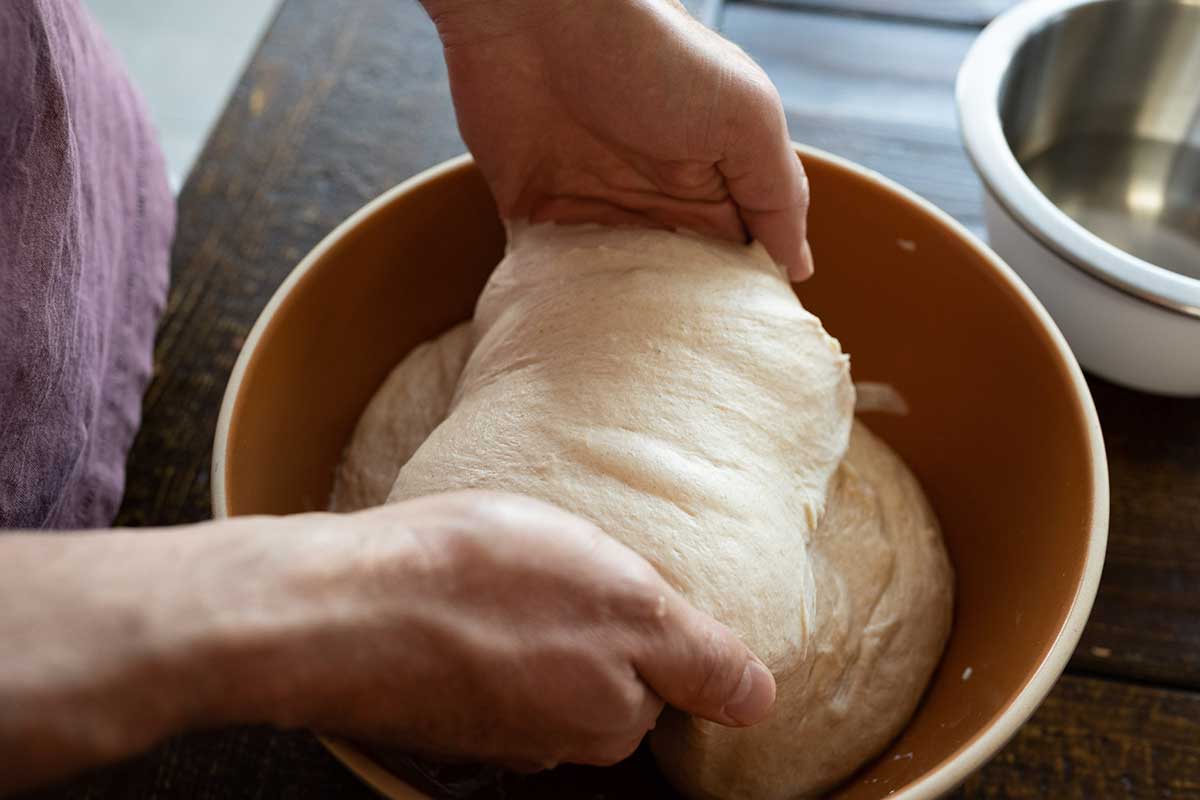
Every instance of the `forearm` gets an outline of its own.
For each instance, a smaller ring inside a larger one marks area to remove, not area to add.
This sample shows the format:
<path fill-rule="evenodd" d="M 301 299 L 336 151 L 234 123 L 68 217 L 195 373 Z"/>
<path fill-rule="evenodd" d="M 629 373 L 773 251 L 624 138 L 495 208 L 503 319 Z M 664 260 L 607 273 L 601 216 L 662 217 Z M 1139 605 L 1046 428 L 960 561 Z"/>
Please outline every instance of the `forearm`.
<path fill-rule="evenodd" d="M 0 791 L 28 785 L 136 753 L 165 737 L 188 728 L 239 722 L 272 722 L 290 699 L 279 696 L 287 684 L 266 679 L 291 615 L 304 614 L 288 585 L 295 571 L 279 538 L 295 532 L 281 520 L 249 519 L 170 529 L 76 534 L 0 535 L 0 718 Z"/>

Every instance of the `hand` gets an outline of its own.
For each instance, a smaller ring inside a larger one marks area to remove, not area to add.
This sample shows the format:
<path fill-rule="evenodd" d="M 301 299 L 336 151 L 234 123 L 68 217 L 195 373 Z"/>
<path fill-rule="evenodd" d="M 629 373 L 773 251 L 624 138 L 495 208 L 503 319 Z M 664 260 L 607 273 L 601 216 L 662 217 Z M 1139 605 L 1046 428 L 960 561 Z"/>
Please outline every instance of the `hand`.
<path fill-rule="evenodd" d="M 774 680 L 730 631 L 688 606 L 644 560 L 585 521 L 540 502 L 509 495 L 469 492 L 424 498 L 349 515 L 314 514 L 277 518 L 245 518 L 171 529 L 76 534 L 0 535 L 0 639 L 8 648 L 0 664 L 0 793 L 139 752 L 165 737 L 192 728 L 244 722 L 309 727 L 436 754 L 483 759 L 529 769 L 560 762 L 610 764 L 631 753 L 667 702 L 727 725 L 750 724 L 765 716 L 774 700 Z"/>
<path fill-rule="evenodd" d="M 343 517 L 323 518 L 330 531 L 291 548 L 307 551 L 295 563 L 321 566 L 295 585 L 298 613 L 287 637 L 262 666 L 279 686 L 274 721 L 398 745 L 440 756 L 465 756 L 528 769 L 566 762 L 604 765 L 626 758 L 653 726 L 665 702 L 726 725 L 752 724 L 766 715 L 774 698 L 773 678 L 729 630 L 691 608 L 643 559 L 584 520 L 540 502 L 512 495 L 467 492 L 424 498 Z"/>
<path fill-rule="evenodd" d="M 811 275 L 812 257 L 804 234 L 809 184 L 791 146 L 781 102 L 768 77 L 743 51 L 694 20 L 673 0 L 539 0 L 423 0 L 442 37 L 460 131 L 489 183 L 504 218 L 685 228 L 736 241 L 757 238 L 796 281 Z"/>

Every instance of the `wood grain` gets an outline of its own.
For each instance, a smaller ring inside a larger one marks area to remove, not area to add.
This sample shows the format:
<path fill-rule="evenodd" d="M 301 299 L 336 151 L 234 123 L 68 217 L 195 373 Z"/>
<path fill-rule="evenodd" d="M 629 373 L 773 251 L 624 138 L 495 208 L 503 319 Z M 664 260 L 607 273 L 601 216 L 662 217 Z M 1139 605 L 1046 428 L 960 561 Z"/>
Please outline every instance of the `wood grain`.
<path fill-rule="evenodd" d="M 156 377 L 147 397 L 145 421 L 132 453 L 122 523 L 135 525 L 185 522 L 209 516 L 208 462 L 219 401 L 238 349 L 270 294 L 306 250 L 362 203 L 403 178 L 460 151 L 438 44 L 414 0 L 287 0 L 229 103 L 180 199 L 179 231 L 173 258 L 173 287 L 156 354 Z M 865 19 L 814 20 L 815 14 L 740 6 L 726 8 L 726 30 L 763 62 L 781 85 L 794 136 L 877 169 L 913 188 L 979 231 L 981 223 L 977 183 L 958 144 L 950 95 L 955 68 L 970 39 L 963 31 Z M 1200 687 L 1200 406 L 1197 402 L 1155 399 L 1092 381 L 1109 449 L 1113 486 L 1113 520 L 1108 563 L 1092 619 L 1073 668 L 1182 686 Z M 1200 739 L 1200 694 L 1069 675 L 1001 756 L 965 786 L 963 796 L 1194 796 L 1199 795 L 1196 744 Z M 137 798 L 372 797 L 307 735 L 251 728 L 181 737 L 136 760 L 92 774 L 35 796 Z"/>
<path fill-rule="evenodd" d="M 999 755 L 955 792 L 957 797 L 1089 798 L 1106 797 L 1185 797 L 1200 794 L 1200 697 L 1198 693 L 1151 688 L 1105 680 L 1068 676 L 1059 682 L 1043 704 Z M 587 785 L 589 798 L 618 800 L 629 796 L 679 797 L 659 774 L 645 746 L 631 758 L 611 769 L 570 767 L 534 776 L 506 776 L 497 784 L 496 779 L 462 780 L 468 774 L 491 776 L 497 771 L 453 768 L 460 780 L 418 784 L 427 792 L 449 800 L 550 800 L 577 796 L 574 786 Z M 437 791 L 438 787 L 459 787 L 459 791 Z"/>
<path fill-rule="evenodd" d="M 429 22 L 415 0 L 316 1 L 286 2 L 239 84 L 179 198 L 177 236 L 172 257 L 172 287 L 155 352 L 156 373 L 145 400 L 143 424 L 129 459 L 126 496 L 118 522 L 125 525 L 168 524 L 209 518 L 209 461 L 217 414 L 227 378 L 249 329 L 279 283 L 313 245 L 357 208 L 390 186 L 465 149 L 457 133 L 440 46 Z"/>
<path fill-rule="evenodd" d="M 957 798 L 1101 798 L 1110 797 L 1137 798 L 1200 797 L 1200 694 L 1076 677 L 1065 677 L 1012 742 L 980 772 L 970 778 L 956 794 Z"/>
<path fill-rule="evenodd" d="M 957 798 L 1183 798 L 1200 796 L 1200 694 L 1069 676 L 1063 678 L 1031 719 L 1003 751 L 954 794 Z M 24 796 L 22 800 L 53 800 L 82 797 L 121 800 L 192 798 L 242 800 L 285 797 L 294 800 L 377 797 L 330 756 L 310 734 L 253 727 L 187 736 L 169 741 L 145 756 Z M 623 800 L 631 796 L 625 783 L 615 792 L 602 776 L 590 784 L 586 795 L 566 794 L 552 777 L 534 784 L 547 790 L 537 797 L 568 799 L 585 796 L 591 800 Z M 647 770 L 646 753 L 640 752 L 631 763 L 624 764 L 616 771 Z M 674 795 L 659 781 L 649 796 L 668 799 Z M 506 800 L 519 800 L 520 795 L 508 795 Z"/>
<path fill-rule="evenodd" d="M 847 158 L 882 173 L 937 204 L 977 234 L 984 235 L 980 184 L 964 153 L 957 130 L 953 92 L 955 74 L 973 39 L 972 32 L 806 13 L 766 7 L 731 5 L 724 10 L 722 32 L 752 56 L 767 72 L 780 91 L 793 138 Z M 922 59 L 912 59 L 911 52 L 923 52 Z"/>
<path fill-rule="evenodd" d="M 1100 591 L 1072 666 L 1112 676 L 1123 676 L 1200 689 L 1200 400 L 1153 397 L 1092 378 L 1090 384 L 1104 434 L 1110 470 L 1111 500 L 1110 537 Z"/>
<path fill-rule="evenodd" d="M 770 7 L 733 5 L 725 9 L 723 31 L 763 65 L 780 89 L 793 137 L 861 163 L 919 193 L 983 237 L 981 186 L 961 146 L 953 102 L 953 79 L 972 38 L 969 32 L 868 19 L 833 18 Z M 1200 401 L 1158 398 L 1090 380 L 1107 443 L 1112 499 L 1108 557 L 1094 611 L 1071 666 L 1078 670 L 1200 689 Z M 918 66 L 904 63 L 910 53 L 929 53 Z M 794 56 L 788 42 L 806 41 L 805 53 Z M 892 83 L 911 84 L 907 90 L 884 91 Z M 874 49 L 882 52 L 876 59 L 866 57 Z"/>
<path fill-rule="evenodd" d="M 744 48 L 769 74 L 792 112 L 872 124 L 935 126 L 954 126 L 955 110 L 953 87 L 957 70 L 977 34 L 972 31 L 739 4 L 726 6 L 722 16 L 722 33 Z"/>

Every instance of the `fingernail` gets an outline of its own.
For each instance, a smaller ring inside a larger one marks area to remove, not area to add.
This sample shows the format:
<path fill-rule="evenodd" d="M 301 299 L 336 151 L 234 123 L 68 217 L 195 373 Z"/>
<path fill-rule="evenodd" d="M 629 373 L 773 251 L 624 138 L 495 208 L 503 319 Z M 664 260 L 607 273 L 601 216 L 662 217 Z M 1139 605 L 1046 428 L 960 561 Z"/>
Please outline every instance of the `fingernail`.
<path fill-rule="evenodd" d="M 805 240 L 802 245 L 800 260 L 797 266 L 792 271 L 791 278 L 796 281 L 803 281 L 810 277 L 814 273 L 815 266 L 811 248 L 807 240 Z"/>
<path fill-rule="evenodd" d="M 764 665 L 754 659 L 747 663 L 739 685 L 723 710 L 726 717 L 740 725 L 753 725 L 766 717 L 774 702 L 776 688 L 772 674 Z"/>

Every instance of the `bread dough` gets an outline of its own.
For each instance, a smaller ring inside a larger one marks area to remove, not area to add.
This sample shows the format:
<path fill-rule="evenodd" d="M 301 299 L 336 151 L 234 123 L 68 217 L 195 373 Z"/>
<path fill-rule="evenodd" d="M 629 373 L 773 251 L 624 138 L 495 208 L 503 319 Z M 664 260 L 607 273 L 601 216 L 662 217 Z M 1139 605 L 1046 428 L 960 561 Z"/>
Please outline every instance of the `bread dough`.
<path fill-rule="evenodd" d="M 471 348 L 471 324 L 465 321 L 435 339 L 418 345 L 390 374 L 361 415 L 344 459 L 338 468 L 331 505 L 332 511 L 349 512 L 384 504 L 400 469 L 447 414 L 453 393 Z"/>
<path fill-rule="evenodd" d="M 381 389 L 361 421 L 338 477 L 338 509 L 374 504 L 393 475 L 389 501 L 466 487 L 506 490 L 542 498 L 590 519 L 644 556 L 697 607 L 732 627 L 774 672 L 779 692 L 773 716 L 755 728 L 733 730 L 673 713 L 664 717 L 652 739 L 660 765 L 671 780 L 692 796 L 791 798 L 822 790 L 844 777 L 887 744 L 911 714 L 941 652 L 949 625 L 952 577 L 934 518 L 915 480 L 893 453 L 854 420 L 848 359 L 816 318 L 802 308 L 782 272 L 759 245 L 738 246 L 665 231 L 524 225 L 511 227 L 509 250 L 482 293 L 470 329 L 457 328 L 406 359 Z M 436 378 L 417 385 L 433 362 L 449 370 L 470 350 L 456 383 L 435 369 Z"/>
<path fill-rule="evenodd" d="M 659 766 L 690 797 L 783 798 L 812 795 L 833 787 L 889 744 L 911 716 L 940 657 L 951 622 L 951 591 L 953 576 L 942 544 L 939 526 L 915 478 L 894 452 L 861 423 L 854 423 L 848 452 L 834 477 L 826 512 L 809 544 L 815 601 L 807 658 L 785 670 L 775 670 L 777 701 L 771 717 L 750 729 L 730 729 L 669 710 L 661 719 L 651 741 Z"/>

